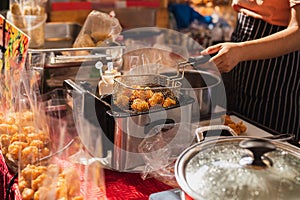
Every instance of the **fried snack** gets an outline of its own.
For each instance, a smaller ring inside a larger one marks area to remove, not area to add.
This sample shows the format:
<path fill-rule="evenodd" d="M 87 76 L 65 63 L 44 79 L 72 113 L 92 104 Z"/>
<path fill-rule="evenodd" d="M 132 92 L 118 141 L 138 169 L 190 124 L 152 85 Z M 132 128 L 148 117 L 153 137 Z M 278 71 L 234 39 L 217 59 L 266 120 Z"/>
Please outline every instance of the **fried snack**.
<path fill-rule="evenodd" d="M 163 106 L 164 108 L 169 107 L 175 105 L 176 105 L 176 101 L 172 99 L 169 97 L 167 97 L 163 103 Z"/>
<path fill-rule="evenodd" d="M 162 93 L 160 92 L 156 92 L 158 93 L 154 93 L 151 97 L 152 98 L 149 98 L 148 102 L 151 107 L 153 107 L 157 105 L 162 105 L 164 102 L 164 97 Z"/>
<path fill-rule="evenodd" d="M 149 105 L 145 100 L 139 99 L 135 99 L 132 104 L 131 107 L 133 110 L 140 112 L 148 111 L 149 109 Z"/>
<path fill-rule="evenodd" d="M 4 134 L 0 135 L 0 147 L 8 147 L 10 143 L 11 137 L 11 136 L 7 134 Z"/>
<path fill-rule="evenodd" d="M 22 195 L 22 199 L 35 200 L 61 199 L 68 200 L 74 200 L 72 199 L 82 200 L 83 198 L 80 194 L 80 178 L 77 172 L 72 168 L 63 169 L 58 164 L 52 164 L 47 167 L 43 166 L 28 165 L 21 171 L 21 175 L 19 181 L 19 188 Z"/>
<path fill-rule="evenodd" d="M 91 35 L 90 35 L 93 40 L 97 42 L 95 43 L 99 42 L 103 42 L 105 39 L 109 38 L 109 35 L 106 33 L 105 33 L 98 31 L 94 31 L 96 32 L 92 32 Z"/>
<path fill-rule="evenodd" d="M 79 37 L 75 45 L 74 44 L 74 48 L 87 47 L 94 47 L 96 46 L 93 40 L 90 35 L 86 34 L 84 34 L 80 37 Z"/>
<path fill-rule="evenodd" d="M 22 11 L 21 10 L 19 4 L 13 3 L 10 8 L 11 12 L 16 15 L 22 15 Z"/>
<path fill-rule="evenodd" d="M 21 155 L 21 160 L 22 158 L 21 162 L 23 166 L 28 165 L 26 164 L 36 163 L 40 157 L 39 153 L 39 149 L 35 146 L 26 146 L 23 150 L 22 148 Z M 15 160 L 17 160 L 16 158 Z"/>
<path fill-rule="evenodd" d="M 101 46 L 105 41 L 109 39 L 114 40 L 115 37 L 121 33 L 122 29 L 122 28 L 118 20 L 110 15 L 106 13 L 99 11 L 94 10 L 89 13 L 89 14 L 86 19 L 81 29 L 81 30 L 73 44 L 73 47 L 77 48 L 80 47 L 94 47 Z"/>
<path fill-rule="evenodd" d="M 50 155 L 50 148 L 49 150 L 50 142 L 50 138 L 49 134 L 42 131 L 34 125 L 34 118 L 33 113 L 29 111 L 23 112 L 16 112 L 8 113 L 5 117 L 1 113 L 2 122 L 0 125 L 0 146 L 1 150 L 7 161 L 9 160 L 11 167 L 17 167 L 19 163 L 22 169 L 24 167 L 28 164 L 32 164 L 36 162 L 41 158 Z M 29 194 L 28 190 L 26 194 Z"/>
<path fill-rule="evenodd" d="M 237 135 L 240 135 L 246 132 L 247 128 L 243 123 L 243 121 L 238 122 L 236 123 L 233 121 L 229 115 L 224 115 L 223 119 L 224 121 L 224 125 L 226 125 L 233 129 Z"/>
<path fill-rule="evenodd" d="M 28 35 L 29 35 L 31 39 L 30 42 L 30 47 L 38 48 L 43 46 L 44 44 L 45 27 L 45 23 L 47 18 L 47 14 L 43 4 L 42 6 L 36 2 L 32 4 L 34 2 L 30 1 L 23 1 L 19 3 L 13 3 L 10 7 L 10 13 L 8 17 L 13 23 L 13 24 L 19 28 Z"/>
<path fill-rule="evenodd" d="M 116 94 L 116 97 L 114 101 L 114 104 L 121 108 L 126 110 L 127 109 L 137 112 L 144 112 L 148 111 L 152 108 L 161 108 L 161 107 L 165 108 L 176 105 L 177 103 L 177 98 L 171 90 L 166 88 L 167 89 L 155 89 L 148 86 L 142 87 L 144 86 L 140 86 L 134 85 L 130 87 L 134 89 L 131 90 L 129 89 L 124 89 L 123 91 Z M 148 84 L 153 86 L 154 87 L 163 87 L 153 84 Z"/>
<path fill-rule="evenodd" d="M 18 129 L 19 128 L 15 125 L 8 124 L 6 123 L 2 123 L 4 124 L 0 124 L 0 134 L 7 134 L 11 135 L 17 133 Z"/>
<path fill-rule="evenodd" d="M 136 89 L 137 90 L 133 90 L 131 96 L 130 95 L 130 100 L 133 101 L 135 99 L 139 99 L 146 100 L 146 101 L 151 98 L 154 94 L 150 87 L 146 87 L 144 88 L 140 86 L 134 86 L 132 87 Z"/>
<path fill-rule="evenodd" d="M 25 188 L 22 193 L 22 199 L 25 200 L 32 200 L 34 197 L 34 191 L 32 190 L 33 189 Z"/>

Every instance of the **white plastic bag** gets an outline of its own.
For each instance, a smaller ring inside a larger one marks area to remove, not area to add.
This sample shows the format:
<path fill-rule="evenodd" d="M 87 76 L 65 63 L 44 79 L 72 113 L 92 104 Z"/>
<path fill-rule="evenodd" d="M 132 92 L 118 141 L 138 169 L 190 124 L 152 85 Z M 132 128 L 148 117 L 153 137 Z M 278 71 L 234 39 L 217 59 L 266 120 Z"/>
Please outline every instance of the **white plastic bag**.
<path fill-rule="evenodd" d="M 88 16 L 82 28 L 73 45 L 73 47 L 77 48 L 84 47 L 96 47 L 102 45 L 103 41 L 110 39 L 113 41 L 115 40 L 117 36 L 121 33 L 122 29 L 118 19 L 111 15 L 106 13 L 94 10 L 88 15 Z"/>

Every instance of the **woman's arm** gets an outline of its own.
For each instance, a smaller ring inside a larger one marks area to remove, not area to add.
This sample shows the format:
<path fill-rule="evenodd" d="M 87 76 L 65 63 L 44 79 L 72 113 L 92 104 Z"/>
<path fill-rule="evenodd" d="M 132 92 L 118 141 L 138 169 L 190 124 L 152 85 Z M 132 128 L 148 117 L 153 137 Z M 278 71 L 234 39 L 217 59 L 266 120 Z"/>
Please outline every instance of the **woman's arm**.
<path fill-rule="evenodd" d="M 274 57 L 286 54 L 300 49 L 300 5 L 295 5 L 291 10 L 291 19 L 289 24 L 286 29 L 266 37 L 254 40 L 237 43 L 228 42 L 226 43 L 222 43 L 209 47 L 200 53 L 205 54 L 212 54 L 217 53 L 210 61 L 215 63 L 221 72 L 227 72 L 233 69 L 239 62 L 249 60 L 265 59 Z"/>

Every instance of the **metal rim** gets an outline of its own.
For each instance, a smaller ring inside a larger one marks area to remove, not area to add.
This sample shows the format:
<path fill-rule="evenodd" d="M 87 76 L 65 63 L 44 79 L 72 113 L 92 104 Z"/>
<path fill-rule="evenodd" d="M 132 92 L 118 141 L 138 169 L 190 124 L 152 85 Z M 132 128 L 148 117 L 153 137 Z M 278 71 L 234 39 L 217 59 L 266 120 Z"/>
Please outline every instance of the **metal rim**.
<path fill-rule="evenodd" d="M 216 81 L 217 82 L 213 84 L 208 86 L 196 88 L 185 88 L 181 87 L 181 90 L 187 90 L 202 89 L 206 89 L 213 88 L 217 86 L 221 83 L 221 78 L 218 76 L 212 73 L 204 71 L 198 70 L 185 70 L 184 73 L 189 72 L 195 73 L 199 73 L 200 75 L 203 74 L 213 77 Z M 205 82 L 205 79 L 204 80 Z"/>
<path fill-rule="evenodd" d="M 123 86 L 121 87 L 124 87 L 131 90 L 149 90 L 147 89 L 141 88 L 143 89 L 136 88 L 130 87 L 132 86 L 127 85 L 123 82 L 120 79 L 128 77 L 138 77 L 140 78 L 141 76 L 150 77 L 156 77 L 161 78 L 168 83 L 164 86 L 160 87 L 156 87 L 150 88 L 154 90 L 161 89 L 175 89 L 180 88 L 182 84 L 178 81 L 174 81 L 174 80 L 168 78 L 167 76 L 154 74 L 147 74 L 145 75 L 128 75 L 118 76 L 114 78 L 114 81 L 118 84 Z M 169 86 L 170 85 L 172 86 Z"/>
<path fill-rule="evenodd" d="M 187 181 L 186 182 L 185 172 L 186 166 L 189 160 L 194 157 L 197 153 L 205 149 L 210 147 L 215 144 L 220 143 L 225 143 L 241 141 L 248 139 L 258 138 L 260 137 L 240 136 L 226 136 L 226 139 L 225 137 L 219 138 L 215 138 L 199 143 L 197 143 L 186 149 L 185 149 L 177 159 L 175 165 L 175 171 L 174 169 L 176 180 L 183 191 L 193 198 L 200 200 L 204 200 L 204 197 L 200 196 L 198 193 L 191 189 Z M 288 143 L 283 143 L 285 142 L 271 140 L 272 143 L 278 148 L 282 150 L 284 150 L 300 159 L 300 153 L 299 148 L 296 147 Z"/>

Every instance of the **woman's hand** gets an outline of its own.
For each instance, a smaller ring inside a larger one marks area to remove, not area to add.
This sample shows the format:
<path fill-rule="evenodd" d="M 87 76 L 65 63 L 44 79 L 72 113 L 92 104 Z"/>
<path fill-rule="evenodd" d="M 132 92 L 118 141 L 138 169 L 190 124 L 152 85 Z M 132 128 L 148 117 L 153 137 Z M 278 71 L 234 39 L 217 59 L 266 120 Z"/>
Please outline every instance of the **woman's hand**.
<path fill-rule="evenodd" d="M 231 71 L 241 60 L 242 62 L 242 52 L 241 43 L 237 43 L 227 42 L 225 43 L 221 43 L 207 48 L 201 52 L 202 55 L 213 54 L 217 53 L 216 55 L 211 58 L 209 62 L 213 62 L 218 68 L 221 73 Z"/>

